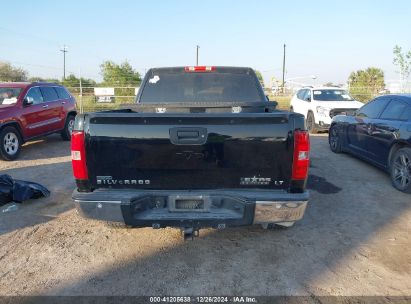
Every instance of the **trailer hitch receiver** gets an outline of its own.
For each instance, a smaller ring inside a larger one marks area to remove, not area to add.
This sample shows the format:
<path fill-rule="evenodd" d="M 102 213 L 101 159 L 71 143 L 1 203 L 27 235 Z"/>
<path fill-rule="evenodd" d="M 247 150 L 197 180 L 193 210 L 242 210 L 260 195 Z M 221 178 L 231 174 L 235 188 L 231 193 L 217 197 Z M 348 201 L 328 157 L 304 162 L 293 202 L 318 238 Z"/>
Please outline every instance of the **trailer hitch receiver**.
<path fill-rule="evenodd" d="M 182 230 L 181 231 L 184 241 L 188 241 L 194 240 L 194 237 L 198 237 L 199 235 L 199 229 L 197 229 L 193 227 L 185 227 L 180 229 Z"/>

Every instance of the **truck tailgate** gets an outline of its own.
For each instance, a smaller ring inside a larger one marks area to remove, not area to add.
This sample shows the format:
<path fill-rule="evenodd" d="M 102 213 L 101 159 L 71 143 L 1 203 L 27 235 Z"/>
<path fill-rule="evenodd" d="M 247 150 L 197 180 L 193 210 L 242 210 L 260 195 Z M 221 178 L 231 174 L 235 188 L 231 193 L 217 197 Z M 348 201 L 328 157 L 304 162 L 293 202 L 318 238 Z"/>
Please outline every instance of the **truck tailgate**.
<path fill-rule="evenodd" d="M 104 188 L 161 189 L 208 189 L 241 188 L 287 189 L 290 185 L 293 159 L 292 122 L 287 112 L 262 113 L 216 114 L 164 114 L 100 112 L 87 114 L 85 130 L 87 168 L 90 183 L 93 189 Z"/>

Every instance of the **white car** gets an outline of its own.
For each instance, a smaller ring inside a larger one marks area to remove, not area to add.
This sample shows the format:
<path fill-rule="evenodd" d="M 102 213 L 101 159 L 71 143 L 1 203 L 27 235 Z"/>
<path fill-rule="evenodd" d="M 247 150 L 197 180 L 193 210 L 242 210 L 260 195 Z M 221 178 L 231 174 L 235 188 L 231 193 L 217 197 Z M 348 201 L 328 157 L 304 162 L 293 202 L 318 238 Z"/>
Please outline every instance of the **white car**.
<path fill-rule="evenodd" d="M 299 89 L 293 97 L 290 104 L 290 110 L 294 112 L 299 113 L 305 116 L 307 127 L 310 133 L 316 133 L 322 130 L 328 130 L 331 123 L 332 118 L 337 115 L 344 115 L 354 111 L 364 105 L 352 97 L 351 97 L 347 91 L 343 89 L 334 87 L 320 87 L 316 88 L 310 87 Z"/>

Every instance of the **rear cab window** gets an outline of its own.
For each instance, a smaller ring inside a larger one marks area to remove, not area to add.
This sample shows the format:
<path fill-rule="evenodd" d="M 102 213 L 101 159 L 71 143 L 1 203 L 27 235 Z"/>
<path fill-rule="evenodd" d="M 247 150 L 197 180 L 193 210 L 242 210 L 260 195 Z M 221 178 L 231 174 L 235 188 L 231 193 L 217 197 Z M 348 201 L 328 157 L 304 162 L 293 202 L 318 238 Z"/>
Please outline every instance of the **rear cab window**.
<path fill-rule="evenodd" d="M 215 71 L 199 72 L 187 72 L 184 68 L 160 69 L 156 69 L 149 71 L 147 78 L 141 92 L 139 103 L 164 103 L 209 102 L 266 102 L 266 99 L 262 91 L 261 86 L 255 74 L 248 69 L 222 68 L 221 70 L 217 67 Z"/>

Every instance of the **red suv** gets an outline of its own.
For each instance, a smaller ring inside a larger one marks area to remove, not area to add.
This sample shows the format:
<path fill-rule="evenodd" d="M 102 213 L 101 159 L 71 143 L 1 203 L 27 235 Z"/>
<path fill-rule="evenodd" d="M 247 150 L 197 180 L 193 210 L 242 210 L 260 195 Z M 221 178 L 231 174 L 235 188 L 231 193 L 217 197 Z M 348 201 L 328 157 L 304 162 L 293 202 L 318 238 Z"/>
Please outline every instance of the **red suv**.
<path fill-rule="evenodd" d="M 0 83 L 0 156 L 5 160 L 12 160 L 16 159 L 20 151 L 21 145 L 25 142 L 46 135 L 53 133 L 60 133 L 64 140 L 70 140 L 76 114 L 75 101 L 74 97 L 62 86 L 54 83 Z"/>

